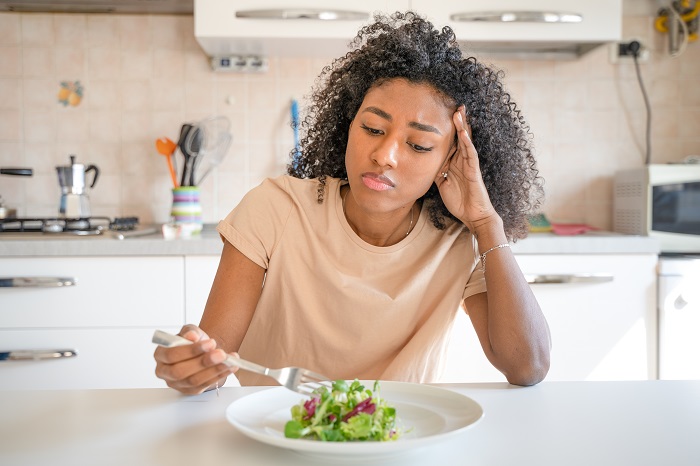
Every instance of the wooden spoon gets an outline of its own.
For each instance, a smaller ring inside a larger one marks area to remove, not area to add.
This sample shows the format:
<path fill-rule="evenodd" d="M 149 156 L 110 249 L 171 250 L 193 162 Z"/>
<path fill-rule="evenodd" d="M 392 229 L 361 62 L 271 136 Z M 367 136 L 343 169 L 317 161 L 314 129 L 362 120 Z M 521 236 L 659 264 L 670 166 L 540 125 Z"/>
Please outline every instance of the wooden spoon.
<path fill-rule="evenodd" d="M 156 147 L 159 153 L 166 156 L 167 162 L 174 188 L 179 187 L 172 161 L 172 156 L 177 148 L 177 144 L 170 139 L 166 137 L 162 137 L 156 140 Z"/>

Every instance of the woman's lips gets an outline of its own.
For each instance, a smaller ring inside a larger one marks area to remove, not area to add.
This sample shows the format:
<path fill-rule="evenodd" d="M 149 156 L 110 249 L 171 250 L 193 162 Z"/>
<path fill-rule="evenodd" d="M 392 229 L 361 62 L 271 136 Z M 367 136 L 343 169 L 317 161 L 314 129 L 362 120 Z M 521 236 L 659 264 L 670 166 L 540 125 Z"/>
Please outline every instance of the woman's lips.
<path fill-rule="evenodd" d="M 370 172 L 362 174 L 362 180 L 365 185 L 370 189 L 377 191 L 383 191 L 394 187 L 394 183 L 390 179 L 385 176 L 375 173 Z"/>

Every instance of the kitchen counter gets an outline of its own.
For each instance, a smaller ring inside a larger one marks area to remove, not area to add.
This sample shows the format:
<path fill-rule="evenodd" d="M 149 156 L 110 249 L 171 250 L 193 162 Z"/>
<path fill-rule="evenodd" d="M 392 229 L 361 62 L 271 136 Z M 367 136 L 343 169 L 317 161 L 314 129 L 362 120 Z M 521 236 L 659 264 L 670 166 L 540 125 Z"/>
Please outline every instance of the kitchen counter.
<path fill-rule="evenodd" d="M 0 234 L 0 257 L 45 256 L 128 256 L 219 255 L 222 249 L 222 242 L 213 224 L 207 224 L 200 236 L 187 239 L 165 240 L 161 233 L 118 240 L 109 232 L 99 236 L 76 236 L 43 234 L 39 233 L 26 235 L 7 233 Z M 657 254 L 659 250 L 658 240 L 648 237 L 625 235 L 608 232 L 591 231 L 577 236 L 561 236 L 550 233 L 532 233 L 526 239 L 516 242 L 512 248 L 515 254 Z"/>
<path fill-rule="evenodd" d="M 193 397 L 185 397 L 170 389 L 59 391 L 4 391 L 0 399 L 0 463 L 14 466 L 31 465 L 149 465 L 188 466 L 349 464 L 403 466 L 434 464 L 457 465 L 615 465 L 656 466 L 662 464 L 685 466 L 700 464 L 700 445 L 696 442 L 700 428 L 700 381 L 636 381 L 632 382 L 545 382 L 530 388 L 515 387 L 504 383 L 484 384 L 452 384 L 440 386 L 467 395 L 482 406 L 485 416 L 473 426 L 440 442 L 414 450 L 402 451 L 400 456 L 378 461 L 367 458 L 360 460 L 340 456 L 325 462 L 249 439 L 226 421 L 225 410 L 231 402 L 264 388 L 259 387 L 227 388 Z"/>

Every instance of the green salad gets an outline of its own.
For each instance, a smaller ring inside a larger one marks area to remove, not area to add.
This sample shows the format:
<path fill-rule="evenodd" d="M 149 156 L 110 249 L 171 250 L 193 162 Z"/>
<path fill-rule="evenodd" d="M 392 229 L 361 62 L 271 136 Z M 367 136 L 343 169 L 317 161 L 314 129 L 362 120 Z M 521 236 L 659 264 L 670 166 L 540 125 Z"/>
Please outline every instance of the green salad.
<path fill-rule="evenodd" d="M 292 419 L 285 424 L 285 437 L 337 442 L 354 441 L 394 441 L 400 436 L 396 424 L 396 410 L 380 397 L 379 381 L 375 381 L 373 390 L 368 389 L 356 379 L 350 384 L 343 380 L 334 381 L 330 388 L 324 385 L 315 390 L 310 399 L 302 401 L 291 408 Z"/>

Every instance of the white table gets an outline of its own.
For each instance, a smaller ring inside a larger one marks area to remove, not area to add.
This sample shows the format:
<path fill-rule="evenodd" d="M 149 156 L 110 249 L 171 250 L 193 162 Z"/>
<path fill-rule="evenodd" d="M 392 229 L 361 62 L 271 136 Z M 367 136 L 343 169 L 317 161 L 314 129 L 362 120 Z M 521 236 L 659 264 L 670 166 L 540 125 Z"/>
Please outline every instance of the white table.
<path fill-rule="evenodd" d="M 700 465 L 700 381 L 636 381 L 632 382 L 545 382 L 535 387 L 523 388 L 502 384 L 458 384 L 441 386 L 472 397 L 484 408 L 485 417 L 455 438 L 382 463 L 386 465 L 613 465 L 617 466 Z M 225 409 L 231 402 L 262 388 L 222 388 L 219 398 L 214 391 L 193 397 L 185 397 L 170 389 L 0 392 L 0 464 L 9 466 L 32 465 L 117 465 L 121 466 L 156 465 L 210 466 L 225 465 L 247 466 L 324 464 L 297 453 L 262 444 L 243 435 L 225 420 Z M 361 461 L 364 466 L 374 463 Z"/>

